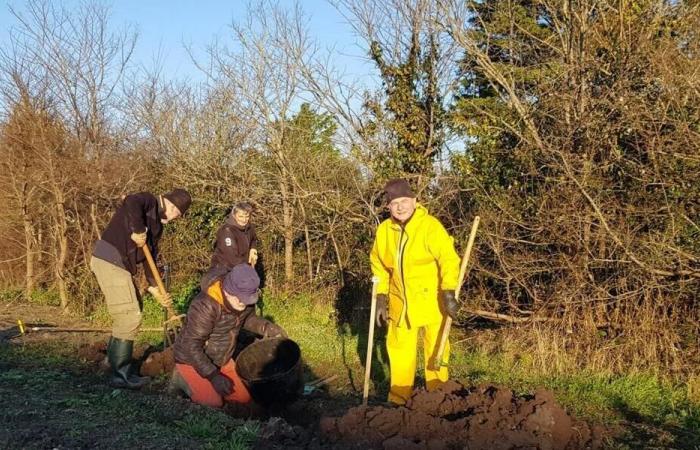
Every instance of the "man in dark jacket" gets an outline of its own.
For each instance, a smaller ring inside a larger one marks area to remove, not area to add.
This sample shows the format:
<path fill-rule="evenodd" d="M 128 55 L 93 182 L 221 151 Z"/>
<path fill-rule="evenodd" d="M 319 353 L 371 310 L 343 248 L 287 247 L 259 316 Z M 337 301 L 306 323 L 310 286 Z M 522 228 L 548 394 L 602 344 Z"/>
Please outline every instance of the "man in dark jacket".
<path fill-rule="evenodd" d="M 218 278 L 227 273 L 235 266 L 239 264 L 247 263 L 254 267 L 258 259 L 257 238 L 254 226 L 250 222 L 250 217 L 253 209 L 251 204 L 246 202 L 239 202 L 234 205 L 230 214 L 223 225 L 218 229 L 216 239 L 214 252 L 211 261 L 210 269 L 202 278 L 200 287 L 204 292 L 214 279 Z"/>
<path fill-rule="evenodd" d="M 186 212 L 191 203 L 191 197 L 188 192 L 182 189 L 176 189 L 158 197 L 146 192 L 128 195 L 124 199 L 94 247 L 90 265 L 105 296 L 108 311 L 113 321 L 112 332 L 107 351 L 109 362 L 112 370 L 111 385 L 115 387 L 138 389 L 148 382 L 148 378 L 138 376 L 132 372 L 132 362 L 133 342 L 137 335 L 142 321 L 141 311 L 142 307 L 133 277 L 137 272 L 137 266 L 146 260 L 142 247 L 147 244 L 155 259 L 157 257 L 158 245 L 163 229 L 163 224 L 176 219 Z M 165 307 L 173 302 L 168 295 L 161 295 L 148 265 L 144 263 L 144 270 L 150 285 L 148 291 Z"/>
<path fill-rule="evenodd" d="M 244 263 L 235 266 L 228 274 L 215 280 L 193 300 L 188 310 L 185 325 L 178 335 L 174 347 L 174 353 L 176 364 L 172 379 L 172 387 L 185 393 L 196 403 L 214 407 L 221 407 L 225 402 L 250 403 L 250 395 L 238 375 L 232 357 L 240 330 L 244 329 L 265 337 L 286 337 L 284 330 L 279 326 L 255 314 L 255 304 L 258 300 L 260 279 L 251 265 Z"/>

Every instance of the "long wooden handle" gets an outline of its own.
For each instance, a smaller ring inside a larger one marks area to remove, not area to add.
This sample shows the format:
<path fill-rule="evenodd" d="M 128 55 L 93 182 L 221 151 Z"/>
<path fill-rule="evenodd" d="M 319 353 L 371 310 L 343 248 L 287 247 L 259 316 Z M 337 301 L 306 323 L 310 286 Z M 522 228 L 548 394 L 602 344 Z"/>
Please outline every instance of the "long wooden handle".
<path fill-rule="evenodd" d="M 471 253 L 475 239 L 480 220 L 480 216 L 476 216 L 473 222 L 466 250 L 461 263 L 457 286 L 455 290 L 455 299 L 458 300 L 461 288 L 463 283 Z M 433 362 L 432 370 L 439 370 L 446 363 L 443 363 L 443 356 L 451 326 L 452 320 L 450 316 L 446 316 L 444 325 L 440 340 L 439 347 Z"/>
<path fill-rule="evenodd" d="M 377 287 L 379 280 L 377 277 L 372 277 L 372 284 L 371 305 L 370 314 L 369 331 L 367 349 L 365 371 L 363 395 L 363 400 L 362 405 L 367 406 L 369 387 L 369 381 L 371 370 L 374 334 L 376 313 L 377 293 Z"/>
<path fill-rule="evenodd" d="M 164 284 L 151 253 L 149 248 L 147 244 L 142 247 L 142 248 L 147 261 L 148 265 L 155 280 L 158 288 L 162 295 L 168 294 Z M 166 309 L 170 317 L 175 317 L 177 315 L 171 305 L 166 307 Z"/>

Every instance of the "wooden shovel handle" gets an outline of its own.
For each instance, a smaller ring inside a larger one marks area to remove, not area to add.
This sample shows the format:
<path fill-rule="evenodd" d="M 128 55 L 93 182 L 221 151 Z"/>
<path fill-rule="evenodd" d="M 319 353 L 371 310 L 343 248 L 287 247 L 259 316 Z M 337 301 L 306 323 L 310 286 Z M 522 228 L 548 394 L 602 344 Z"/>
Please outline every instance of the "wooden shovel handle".
<path fill-rule="evenodd" d="M 461 288 L 465 277 L 468 264 L 472 250 L 476 235 L 480 220 L 480 216 L 476 216 L 473 222 L 466 250 L 461 263 L 458 281 L 455 291 L 455 300 L 458 301 Z M 439 347 L 433 362 L 432 370 L 439 370 L 444 364 L 442 360 L 452 322 L 451 316 L 446 316 L 444 325 L 440 340 Z"/>
<path fill-rule="evenodd" d="M 151 253 L 149 248 L 147 244 L 140 248 L 142 248 L 151 272 L 157 284 L 157 286 L 162 295 L 168 294 L 164 284 Z M 170 317 L 177 317 L 176 313 L 172 307 L 172 305 L 165 307 Z"/>
<path fill-rule="evenodd" d="M 380 280 L 376 277 L 372 277 L 372 288 L 369 330 L 366 359 L 363 395 L 363 400 L 362 405 L 367 406 L 369 387 L 369 381 L 371 370 L 375 323 L 377 296 L 377 285 Z"/>

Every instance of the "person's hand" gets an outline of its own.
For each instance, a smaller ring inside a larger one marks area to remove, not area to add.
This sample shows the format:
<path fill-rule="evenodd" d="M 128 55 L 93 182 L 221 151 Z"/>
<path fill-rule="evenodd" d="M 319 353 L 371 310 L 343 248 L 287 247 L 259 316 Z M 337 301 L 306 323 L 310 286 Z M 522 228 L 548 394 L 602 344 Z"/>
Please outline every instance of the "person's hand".
<path fill-rule="evenodd" d="M 141 248 L 142 247 L 146 244 L 147 240 L 147 231 L 145 231 L 141 233 L 132 233 L 130 237 L 131 237 L 131 240 L 135 243 L 137 247 Z"/>
<path fill-rule="evenodd" d="M 377 303 L 376 308 L 376 322 L 377 326 L 381 327 L 388 322 L 388 296 L 385 294 L 377 294 L 376 299 Z"/>
<path fill-rule="evenodd" d="M 166 308 L 172 306 L 172 296 L 168 293 L 162 293 L 158 287 L 153 286 L 149 286 L 147 290 L 156 300 L 160 305 Z"/>
<path fill-rule="evenodd" d="M 287 338 L 288 336 L 284 329 L 280 326 L 271 322 L 269 322 L 265 325 L 263 333 L 263 337 L 268 338 L 273 338 L 278 337 Z"/>
<path fill-rule="evenodd" d="M 220 372 L 216 371 L 214 375 L 209 378 L 212 385 L 214 389 L 217 393 L 223 397 L 226 397 L 231 394 L 234 390 L 234 386 L 231 380 Z"/>
<path fill-rule="evenodd" d="M 248 262 L 251 266 L 255 266 L 258 258 L 258 253 L 257 249 L 250 249 L 249 253 Z"/>
<path fill-rule="evenodd" d="M 448 315 L 453 321 L 457 321 L 457 316 L 459 309 L 459 304 L 456 299 L 454 290 L 445 290 L 441 292 L 441 305 L 443 313 Z"/>

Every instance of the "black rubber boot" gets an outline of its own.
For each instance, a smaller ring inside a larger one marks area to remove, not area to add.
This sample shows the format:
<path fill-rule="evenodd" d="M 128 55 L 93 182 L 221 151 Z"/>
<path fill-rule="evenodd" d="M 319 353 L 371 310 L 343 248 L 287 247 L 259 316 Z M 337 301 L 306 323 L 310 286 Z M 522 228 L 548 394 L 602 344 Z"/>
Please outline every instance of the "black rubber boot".
<path fill-rule="evenodd" d="M 109 344 L 107 353 L 112 372 L 110 383 L 111 386 L 116 388 L 139 389 L 150 381 L 150 377 L 141 377 L 132 373 L 132 363 L 133 341 L 129 340 L 123 340 L 118 338 L 112 337 Z"/>

